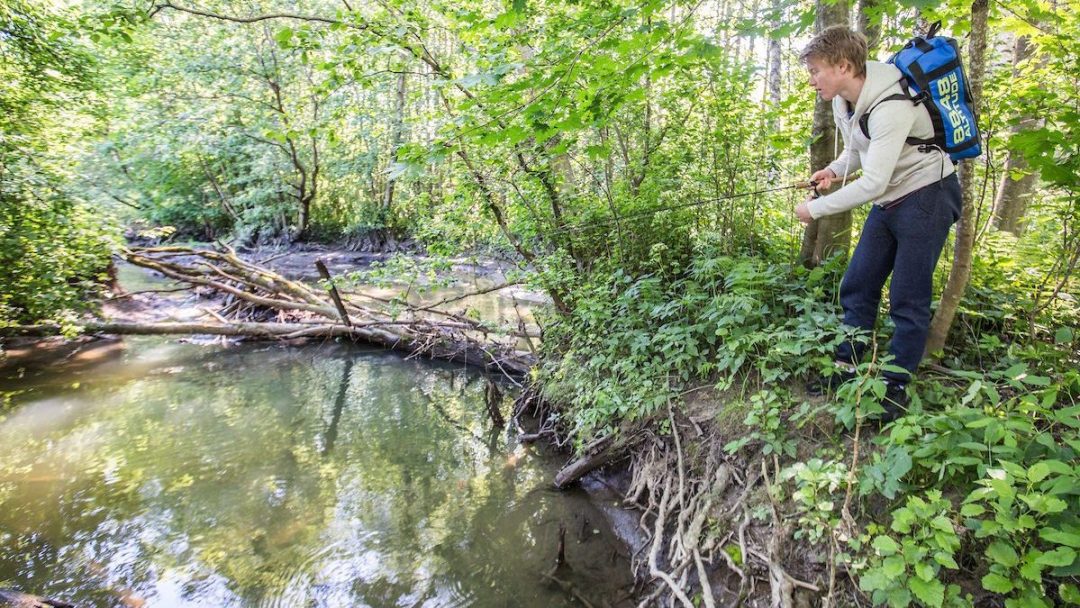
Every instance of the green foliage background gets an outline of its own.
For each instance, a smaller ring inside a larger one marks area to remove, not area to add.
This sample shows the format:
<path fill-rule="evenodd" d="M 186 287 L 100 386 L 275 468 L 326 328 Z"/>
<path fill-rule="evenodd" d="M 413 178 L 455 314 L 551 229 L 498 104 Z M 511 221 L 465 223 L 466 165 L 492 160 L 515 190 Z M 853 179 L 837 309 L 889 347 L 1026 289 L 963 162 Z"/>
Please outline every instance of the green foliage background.
<path fill-rule="evenodd" d="M 73 185 L 72 164 L 93 128 L 96 99 L 95 63 L 91 49 L 79 40 L 78 25 L 67 16 L 20 0 L 6 0 L 0 4 L 0 52 L 4 59 L 0 64 L 0 287 L 0 325 L 66 317 L 87 307 L 106 270 L 113 245 L 111 225 Z"/>

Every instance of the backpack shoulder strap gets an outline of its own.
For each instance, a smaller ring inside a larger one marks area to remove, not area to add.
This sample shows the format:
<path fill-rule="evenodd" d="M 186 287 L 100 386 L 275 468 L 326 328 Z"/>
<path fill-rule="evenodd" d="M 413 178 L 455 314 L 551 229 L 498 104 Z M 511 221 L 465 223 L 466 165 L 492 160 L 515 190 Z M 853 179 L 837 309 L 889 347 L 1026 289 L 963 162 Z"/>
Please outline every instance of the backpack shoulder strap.
<path fill-rule="evenodd" d="M 890 101 L 902 100 L 915 103 L 917 102 L 908 95 L 904 93 L 898 93 L 896 94 L 890 95 L 882 99 L 872 106 L 863 114 L 859 117 L 859 125 L 862 132 L 868 140 L 870 137 L 868 123 L 871 111 L 883 103 Z"/>
<path fill-rule="evenodd" d="M 868 109 L 859 119 L 859 125 L 862 132 L 867 139 L 870 139 L 869 128 L 869 120 L 870 112 L 882 103 L 890 101 L 905 100 L 917 105 L 921 104 L 927 99 L 928 95 L 924 91 L 913 97 L 907 93 L 908 83 L 906 77 L 901 77 L 899 82 L 903 92 L 890 95 L 880 100 Z M 924 139 L 913 137 L 908 137 L 906 141 L 909 145 L 918 146 L 934 146 L 938 144 L 934 138 Z M 933 119 L 933 112 L 930 117 Z"/>

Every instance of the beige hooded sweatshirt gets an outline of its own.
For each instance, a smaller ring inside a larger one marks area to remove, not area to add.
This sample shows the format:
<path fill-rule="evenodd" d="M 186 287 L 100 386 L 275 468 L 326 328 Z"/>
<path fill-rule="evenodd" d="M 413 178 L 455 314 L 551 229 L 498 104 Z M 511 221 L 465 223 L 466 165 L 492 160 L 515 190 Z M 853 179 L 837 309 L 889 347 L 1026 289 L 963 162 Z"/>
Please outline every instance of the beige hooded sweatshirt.
<path fill-rule="evenodd" d="M 893 202 L 918 189 L 937 182 L 954 172 L 954 166 L 947 154 L 935 148 L 925 152 L 906 142 L 908 136 L 922 139 L 933 138 L 933 126 L 926 107 L 904 100 L 887 101 L 877 105 L 879 100 L 902 91 L 900 83 L 901 73 L 894 65 L 868 60 L 866 80 L 853 111 L 849 113 L 849 104 L 838 94 L 833 100 L 833 115 L 844 141 L 844 151 L 828 166 L 840 179 L 860 169 L 863 175 L 834 192 L 811 201 L 808 206 L 811 216 L 817 218 L 842 212 L 871 201 L 880 206 Z M 858 120 L 869 108 L 873 108 L 868 120 L 869 140 L 863 133 Z"/>

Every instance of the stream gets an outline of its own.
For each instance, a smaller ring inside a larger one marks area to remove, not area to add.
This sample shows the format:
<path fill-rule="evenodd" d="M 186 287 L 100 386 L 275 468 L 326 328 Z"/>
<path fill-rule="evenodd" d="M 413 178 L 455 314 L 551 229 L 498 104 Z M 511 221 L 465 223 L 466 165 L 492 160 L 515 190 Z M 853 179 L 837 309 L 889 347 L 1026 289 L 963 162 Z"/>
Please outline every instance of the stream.
<path fill-rule="evenodd" d="M 550 483 L 562 458 L 518 443 L 514 431 L 494 428 L 486 410 L 492 379 L 473 369 L 335 342 L 295 346 L 143 337 L 91 343 L 61 362 L 0 369 L 0 587 L 53 597 L 84 606 L 533 606 L 628 605 L 633 586 L 626 549 L 611 532 L 597 506 L 581 491 L 555 492 Z M 498 385 L 497 407 L 508 417 L 512 399 L 508 386 Z M 550 577 L 558 550 L 560 525 L 565 528 L 565 564 Z"/>

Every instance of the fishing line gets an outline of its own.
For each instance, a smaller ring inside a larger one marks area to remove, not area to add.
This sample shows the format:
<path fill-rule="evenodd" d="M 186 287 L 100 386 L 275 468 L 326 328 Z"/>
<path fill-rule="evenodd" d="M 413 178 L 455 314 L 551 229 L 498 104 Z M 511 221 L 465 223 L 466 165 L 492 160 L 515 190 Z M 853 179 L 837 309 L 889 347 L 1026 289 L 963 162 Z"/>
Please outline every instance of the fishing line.
<path fill-rule="evenodd" d="M 619 222 L 638 219 L 666 211 L 678 210 L 742 198 L 789 190 L 813 188 L 816 184 L 809 182 L 799 182 L 794 184 L 740 193 L 668 206 L 605 219 L 601 220 L 560 227 L 546 232 L 549 234 L 576 233 L 591 228 L 613 224 Z"/>

